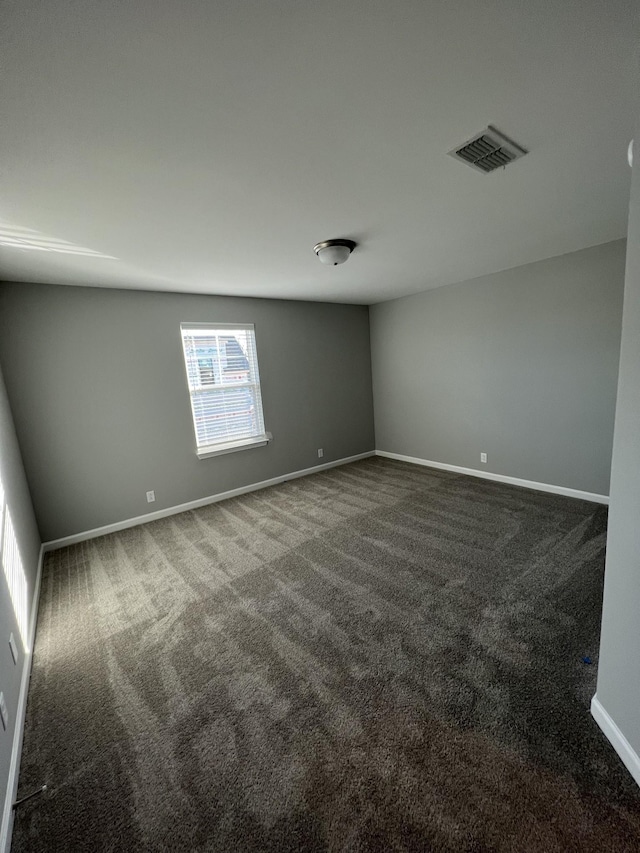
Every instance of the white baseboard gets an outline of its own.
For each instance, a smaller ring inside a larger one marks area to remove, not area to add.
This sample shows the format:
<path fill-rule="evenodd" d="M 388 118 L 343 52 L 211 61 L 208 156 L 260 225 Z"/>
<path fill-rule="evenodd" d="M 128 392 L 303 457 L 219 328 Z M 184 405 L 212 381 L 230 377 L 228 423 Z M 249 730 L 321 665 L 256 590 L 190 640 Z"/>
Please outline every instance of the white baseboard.
<path fill-rule="evenodd" d="M 631 746 L 622 732 L 600 702 L 596 693 L 591 700 L 591 713 L 596 722 L 638 785 L 640 785 L 640 757 Z"/>
<path fill-rule="evenodd" d="M 61 538 L 45 542 L 43 547 L 46 552 L 159 519 L 190 510 L 274 485 L 367 458 L 375 455 L 375 450 L 363 453 L 285 474 L 263 481 L 252 484 L 153 512 Z"/>
<path fill-rule="evenodd" d="M 14 814 L 12 806 L 16 798 L 18 786 L 28 691 L 31 672 L 36 630 L 37 616 L 45 548 L 41 544 L 31 607 L 29 627 L 28 648 L 23 655 L 23 668 L 16 715 L 16 719 L 8 780 L 0 830 L 0 853 L 9 853 L 10 849 Z"/>
<path fill-rule="evenodd" d="M 509 476 L 418 458 L 384 451 L 376 450 L 376 455 L 383 457 L 420 465 L 437 469 L 444 470 L 536 490 L 551 493 L 558 494 L 574 498 L 609 505 L 609 496 L 549 484 L 536 482 Z"/>

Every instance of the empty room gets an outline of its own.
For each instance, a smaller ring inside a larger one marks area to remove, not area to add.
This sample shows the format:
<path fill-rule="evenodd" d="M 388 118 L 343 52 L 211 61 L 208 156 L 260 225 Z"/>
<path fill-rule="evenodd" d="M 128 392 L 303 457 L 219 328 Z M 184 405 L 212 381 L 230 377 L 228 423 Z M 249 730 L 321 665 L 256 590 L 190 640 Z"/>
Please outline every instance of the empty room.
<path fill-rule="evenodd" d="M 0 853 L 295 853 L 636 853 L 640 848 L 640 200 L 637 9 L 632 0 L 481 0 L 340 0 L 132 0 L 4 0 L 0 10 Z"/>

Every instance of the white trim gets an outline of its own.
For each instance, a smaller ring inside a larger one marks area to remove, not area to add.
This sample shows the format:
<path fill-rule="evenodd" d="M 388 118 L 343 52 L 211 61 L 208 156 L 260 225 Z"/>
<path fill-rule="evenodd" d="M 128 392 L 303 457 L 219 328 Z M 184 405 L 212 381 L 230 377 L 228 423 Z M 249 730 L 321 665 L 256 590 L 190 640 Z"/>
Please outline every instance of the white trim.
<path fill-rule="evenodd" d="M 10 849 L 14 814 L 12 806 L 16 798 L 18 785 L 28 690 L 32 664 L 35 639 L 38 607 L 44 554 L 46 549 L 41 545 L 39 554 L 37 571 L 31 606 L 28 649 L 24 651 L 23 668 L 16 715 L 14 734 L 7 787 L 0 829 L 0 853 L 9 853 Z"/>
<path fill-rule="evenodd" d="M 191 330 L 197 331 L 204 330 L 227 329 L 251 331 L 255 331 L 255 324 L 249 324 L 226 323 L 206 322 L 181 322 L 180 325 L 181 331 L 188 332 Z"/>
<path fill-rule="evenodd" d="M 274 485 L 370 457 L 375 455 L 375 450 L 363 453 L 289 473 L 266 480 L 241 487 L 157 511 L 65 537 L 43 543 L 43 548 L 45 552 L 77 543 L 159 519 L 190 510 Z"/>
<path fill-rule="evenodd" d="M 256 447 L 261 447 L 267 445 L 272 439 L 271 433 L 268 433 L 250 438 L 244 438 L 236 441 L 221 443 L 217 445 L 208 445 L 198 449 L 196 453 L 199 459 L 204 459 L 216 456 Z"/>
<path fill-rule="evenodd" d="M 638 785 L 640 785 L 640 758 L 631 746 L 622 732 L 600 702 L 596 693 L 593 697 L 591 703 L 591 713 L 594 719 Z"/>
<path fill-rule="evenodd" d="M 574 498 L 608 505 L 610 496 L 573 489 L 566 487 L 537 482 L 509 476 L 418 458 L 384 451 L 376 450 L 375 455 L 424 466 L 463 474 L 540 491 L 562 495 Z"/>

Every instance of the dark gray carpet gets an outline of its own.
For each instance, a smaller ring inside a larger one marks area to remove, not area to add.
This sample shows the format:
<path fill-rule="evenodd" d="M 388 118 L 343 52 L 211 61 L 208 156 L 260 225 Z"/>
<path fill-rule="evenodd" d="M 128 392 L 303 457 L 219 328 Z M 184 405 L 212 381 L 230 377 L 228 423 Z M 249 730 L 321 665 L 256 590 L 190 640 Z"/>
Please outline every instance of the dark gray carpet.
<path fill-rule="evenodd" d="M 12 851 L 279 851 L 541 851 L 638 851 L 640 847 L 640 792 L 588 714 L 595 683 L 607 510 L 597 505 L 374 458 L 51 553 L 45 565 L 20 783 L 21 796 L 46 781 L 50 790 L 19 808 Z"/>

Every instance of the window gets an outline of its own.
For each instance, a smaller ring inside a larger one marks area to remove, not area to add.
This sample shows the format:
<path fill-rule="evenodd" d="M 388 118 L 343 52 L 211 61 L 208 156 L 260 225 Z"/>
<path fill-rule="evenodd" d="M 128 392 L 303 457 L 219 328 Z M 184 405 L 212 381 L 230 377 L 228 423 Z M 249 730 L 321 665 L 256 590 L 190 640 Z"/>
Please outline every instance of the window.
<path fill-rule="evenodd" d="M 254 329 L 254 325 L 208 325 L 184 322 L 181 326 L 182 340 L 196 441 L 197 454 L 200 458 L 266 444 L 269 439 L 264 424 Z"/>

